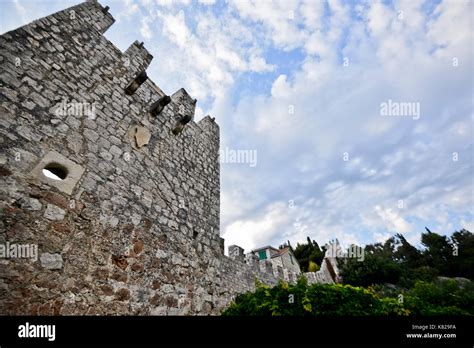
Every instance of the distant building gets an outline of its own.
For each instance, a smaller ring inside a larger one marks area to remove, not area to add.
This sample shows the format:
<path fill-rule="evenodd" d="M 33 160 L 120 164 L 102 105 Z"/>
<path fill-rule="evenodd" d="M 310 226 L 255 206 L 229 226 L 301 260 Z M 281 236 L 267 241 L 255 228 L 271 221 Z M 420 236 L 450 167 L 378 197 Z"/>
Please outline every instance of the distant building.
<path fill-rule="evenodd" d="M 286 270 L 290 272 L 295 273 L 299 275 L 301 271 L 298 261 L 289 247 L 286 247 L 281 249 L 277 249 L 271 246 L 266 246 L 261 248 L 256 249 L 250 252 L 259 257 L 259 261 L 268 260 L 270 261 L 274 269 L 278 269 L 278 266 L 282 268 L 282 270 Z"/>

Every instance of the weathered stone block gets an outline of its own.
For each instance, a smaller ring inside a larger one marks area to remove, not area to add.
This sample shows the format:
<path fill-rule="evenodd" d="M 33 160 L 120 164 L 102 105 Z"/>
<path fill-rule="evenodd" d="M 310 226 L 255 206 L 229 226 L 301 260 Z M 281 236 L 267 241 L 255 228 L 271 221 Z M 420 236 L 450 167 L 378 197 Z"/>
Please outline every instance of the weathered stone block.
<path fill-rule="evenodd" d="M 51 220 L 62 220 L 64 217 L 66 213 L 66 211 L 54 205 L 50 204 L 48 204 L 46 209 L 44 215 L 45 218 Z"/>
<path fill-rule="evenodd" d="M 61 254 L 55 253 L 57 254 L 44 253 L 40 255 L 40 260 L 42 267 L 52 270 L 62 269 L 63 265 L 63 260 Z"/>

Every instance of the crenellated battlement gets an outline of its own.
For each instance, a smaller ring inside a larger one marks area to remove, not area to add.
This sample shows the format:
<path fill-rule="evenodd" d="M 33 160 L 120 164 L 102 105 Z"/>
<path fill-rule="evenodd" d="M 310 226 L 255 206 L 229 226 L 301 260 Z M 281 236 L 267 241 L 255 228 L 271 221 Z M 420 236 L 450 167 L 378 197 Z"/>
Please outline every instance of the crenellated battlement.
<path fill-rule="evenodd" d="M 135 75 L 141 72 L 146 70 L 152 61 L 153 57 L 144 46 L 143 42 L 136 41 L 131 44 L 123 54 L 123 59 L 124 64 L 128 69 L 131 72 Z"/>
<path fill-rule="evenodd" d="M 105 40 L 108 54 L 101 54 L 90 63 L 108 65 L 107 70 L 112 72 L 101 77 L 117 82 L 132 99 L 137 99 L 142 103 L 147 103 L 144 108 L 149 110 L 153 103 L 166 95 L 148 76 L 146 72 L 153 58 L 142 42 L 135 41 L 122 53 L 102 35 L 115 21 L 108 9 L 94 0 L 90 0 L 40 19 L 20 28 L 4 34 L 1 38 L 15 43 L 16 55 L 10 57 L 5 63 L 5 67 L 13 68 L 16 60 L 20 59 L 23 67 L 28 69 L 29 64 L 37 53 L 27 56 L 27 52 L 22 52 L 22 42 L 26 44 L 25 40 L 40 48 L 47 55 L 40 57 L 45 66 L 55 63 L 61 68 L 77 72 L 76 78 L 89 77 L 90 67 L 83 64 L 78 66 L 73 63 L 63 65 L 67 58 L 64 53 L 64 48 L 59 48 L 49 44 L 43 45 L 41 44 L 50 38 L 62 37 L 63 41 L 68 41 L 72 48 L 70 56 L 78 56 L 77 50 L 92 50 L 96 47 L 102 46 Z M 171 95 L 172 103 L 168 108 L 173 108 L 173 113 L 177 115 L 184 113 L 188 115 L 193 119 L 196 100 L 190 97 L 184 89 L 180 89 Z M 64 93 L 72 97 L 70 101 L 80 102 L 81 98 L 70 93 Z M 95 87 L 94 83 L 88 82 L 87 87 Z M 12 69 L 14 73 L 22 70 L 20 69 Z M 91 28 L 97 30 L 96 35 Z M 169 122 L 175 122 L 178 117 Z M 112 74 L 113 69 L 116 73 Z M 144 88 L 140 88 L 143 84 Z"/>
<path fill-rule="evenodd" d="M 43 18 L 36 20 L 29 24 L 30 27 L 35 28 L 39 28 L 40 33 L 47 30 L 50 25 L 60 25 L 62 30 L 69 32 L 79 32 L 85 30 L 89 30 L 93 27 L 99 34 L 104 34 L 115 21 L 113 17 L 109 12 L 109 7 L 103 7 L 97 0 L 89 0 L 66 9 L 62 10 Z"/>

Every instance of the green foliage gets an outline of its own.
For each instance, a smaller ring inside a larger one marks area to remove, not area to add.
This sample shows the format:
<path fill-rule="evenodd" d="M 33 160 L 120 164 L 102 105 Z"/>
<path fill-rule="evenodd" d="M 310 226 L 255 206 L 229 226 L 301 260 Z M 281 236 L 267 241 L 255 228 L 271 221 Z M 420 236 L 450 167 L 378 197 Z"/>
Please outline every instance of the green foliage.
<path fill-rule="evenodd" d="M 309 261 L 308 272 L 317 272 L 320 268 L 315 262 L 311 261 Z"/>
<path fill-rule="evenodd" d="M 409 309 L 412 313 L 422 315 L 474 315 L 474 283 L 471 281 L 461 281 L 453 279 L 444 279 L 433 282 L 417 281 L 413 288 L 404 292 L 404 297 L 405 307 Z"/>
<path fill-rule="evenodd" d="M 464 229 L 460 231 L 454 232 L 451 238 L 453 245 L 456 247 L 458 254 L 452 261 L 452 271 L 455 276 L 459 276 L 468 278 L 474 281 L 474 234 Z"/>
<path fill-rule="evenodd" d="M 357 286 L 366 286 L 387 283 L 394 284 L 398 286 L 411 288 L 419 280 L 428 282 L 433 281 L 439 276 L 456 277 L 465 277 L 474 280 L 474 235 L 465 229 L 454 233 L 451 238 L 433 233 L 427 229 L 427 233 L 422 233 L 421 238 L 424 249 L 420 250 L 412 246 L 400 233 L 389 239 L 383 244 L 379 243 L 365 246 L 365 259 L 361 262 L 353 258 L 345 259 L 340 265 L 341 275 L 345 284 L 351 284 Z"/>
<path fill-rule="evenodd" d="M 342 265 L 340 273 L 344 282 L 344 283 L 359 286 L 368 286 L 372 284 L 387 283 L 397 283 L 402 272 L 401 267 L 398 263 L 389 258 L 385 258 L 377 252 L 373 251 L 365 254 L 364 261 L 359 261 L 355 258 L 350 258 Z"/>
<path fill-rule="evenodd" d="M 418 268 L 427 264 L 423 259 L 422 252 L 413 246 L 400 234 L 396 234 L 396 235 L 385 242 L 394 245 L 393 249 L 392 254 L 386 255 L 389 257 L 410 269 Z M 397 246 L 395 249 L 395 244 Z"/>
<path fill-rule="evenodd" d="M 423 253 L 424 262 L 428 266 L 439 270 L 440 274 L 448 276 L 453 276 L 453 270 L 452 263 L 455 257 L 453 254 L 453 247 L 451 242 L 446 236 L 442 236 L 431 232 L 423 233 L 421 237 L 421 242 L 426 248 Z"/>
<path fill-rule="evenodd" d="M 303 244 L 298 243 L 296 248 L 294 250 L 294 254 L 299 263 L 302 272 L 308 272 L 309 268 L 310 262 L 320 265 L 324 257 L 325 249 L 321 249 L 316 241 L 312 240 L 307 236 L 307 243 Z"/>
<path fill-rule="evenodd" d="M 432 267 L 428 266 L 422 266 L 417 268 L 411 269 L 407 268 L 402 270 L 402 274 L 398 283 L 399 286 L 410 288 L 414 286 L 415 282 L 419 280 L 428 282 L 435 281 L 439 274 L 438 270 Z"/>
<path fill-rule="evenodd" d="M 378 285 L 365 288 L 339 284 L 314 284 L 309 286 L 305 277 L 301 277 L 296 284 L 289 284 L 282 282 L 275 286 L 271 287 L 258 283 L 255 292 L 238 295 L 233 303 L 224 311 L 222 315 L 295 316 L 394 316 L 421 315 L 474 315 L 474 283 L 467 280 L 456 280 L 450 279 L 431 282 L 417 281 L 412 289 L 402 289 Z"/>
<path fill-rule="evenodd" d="M 254 292 L 238 295 L 233 303 L 224 311 L 222 315 L 259 315 L 286 316 L 295 315 L 299 316 L 318 315 L 348 315 L 352 316 L 369 315 L 408 315 L 408 311 L 401 306 L 395 299 L 380 299 L 375 293 L 363 288 L 344 285 L 313 284 L 309 286 L 305 277 L 300 277 L 296 284 L 289 284 L 282 282 L 272 288 L 260 283 Z"/>

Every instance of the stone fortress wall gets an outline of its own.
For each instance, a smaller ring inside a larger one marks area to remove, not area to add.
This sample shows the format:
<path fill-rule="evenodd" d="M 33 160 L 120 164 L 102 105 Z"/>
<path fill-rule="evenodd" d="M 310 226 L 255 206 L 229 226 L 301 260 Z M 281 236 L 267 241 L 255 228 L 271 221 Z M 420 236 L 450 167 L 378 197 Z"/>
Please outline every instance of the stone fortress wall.
<path fill-rule="evenodd" d="M 278 279 L 273 270 L 254 261 L 225 256 L 223 239 L 219 235 L 220 193 L 219 172 L 219 127 L 209 115 L 196 123 L 192 119 L 196 103 L 183 88 L 168 96 L 146 76 L 146 70 L 153 58 L 140 42 L 135 42 L 123 53 L 102 35 L 115 22 L 108 10 L 95 1 L 88 1 L 38 20 L 0 36 L 0 197 L 0 245 L 37 246 L 37 258 L 0 257 L 0 314 L 40 315 L 129 314 L 135 315 L 174 314 L 218 314 L 238 293 L 253 290 L 255 277 L 268 284 L 276 284 Z M 44 175 L 44 168 L 63 179 L 54 180 Z"/>

